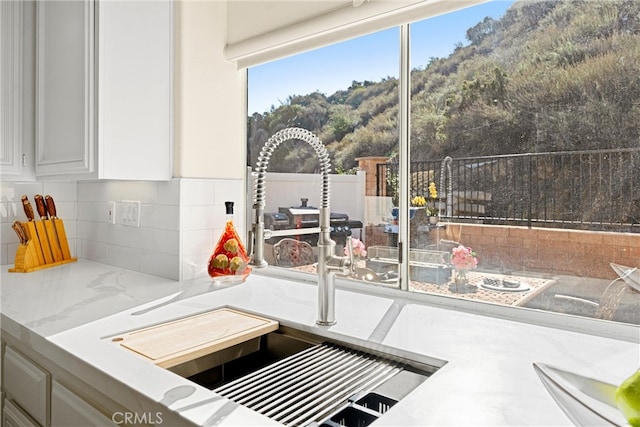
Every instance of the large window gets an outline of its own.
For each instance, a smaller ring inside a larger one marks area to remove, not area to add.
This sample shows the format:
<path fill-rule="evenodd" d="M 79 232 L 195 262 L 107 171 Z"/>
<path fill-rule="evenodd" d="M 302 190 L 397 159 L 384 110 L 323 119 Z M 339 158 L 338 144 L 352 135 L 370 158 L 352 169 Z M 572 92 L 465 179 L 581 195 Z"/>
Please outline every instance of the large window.
<path fill-rule="evenodd" d="M 332 209 L 335 214 L 337 251 L 341 254 L 344 232 L 338 233 L 337 222 L 347 220 L 350 233 L 367 245 L 353 278 L 395 288 L 403 281 L 408 291 L 640 325 L 640 191 L 640 18 L 640 2 L 520 1 L 492 2 L 411 24 L 408 31 L 393 29 L 249 69 L 249 164 L 254 167 L 261 145 L 283 127 L 304 127 L 319 136 L 329 149 L 334 167 Z M 267 225 L 275 229 L 299 228 L 314 218 L 291 215 L 286 209 L 319 200 L 318 164 L 312 150 L 293 140 L 274 154 L 267 183 Z M 399 123 L 401 46 L 410 51 L 409 116 Z M 408 129 L 408 162 L 402 163 L 400 136 L 400 129 Z M 408 268 L 397 268 L 404 241 L 408 249 Z M 313 272 L 313 265 L 282 264 L 288 267 Z M 313 236 L 295 236 L 296 240 L 308 240 L 313 250 Z M 398 281 L 399 274 L 408 274 L 408 280 Z M 270 98 L 262 94 L 267 89 L 274 91 Z M 409 192 L 403 207 L 402 190 Z M 274 247 L 282 237 L 269 241 Z"/>

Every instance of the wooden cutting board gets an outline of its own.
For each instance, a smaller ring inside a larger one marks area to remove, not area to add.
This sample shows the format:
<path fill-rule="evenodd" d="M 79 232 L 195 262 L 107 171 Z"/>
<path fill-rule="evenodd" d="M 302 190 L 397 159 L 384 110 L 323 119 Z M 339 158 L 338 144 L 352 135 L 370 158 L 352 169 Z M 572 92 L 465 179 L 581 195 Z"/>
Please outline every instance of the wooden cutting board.
<path fill-rule="evenodd" d="M 139 354 L 151 360 L 160 367 L 168 368 L 216 352 L 276 330 L 279 326 L 277 321 L 226 308 L 213 311 L 137 330 L 115 337 L 108 338 L 113 342 L 129 350 Z"/>

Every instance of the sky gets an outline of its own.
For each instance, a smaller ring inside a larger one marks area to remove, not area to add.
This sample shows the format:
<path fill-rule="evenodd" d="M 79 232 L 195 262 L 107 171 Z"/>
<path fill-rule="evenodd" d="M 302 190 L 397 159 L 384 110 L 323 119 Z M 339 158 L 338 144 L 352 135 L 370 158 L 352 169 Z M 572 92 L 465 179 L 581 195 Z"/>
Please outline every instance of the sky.
<path fill-rule="evenodd" d="M 399 77 L 399 29 L 396 27 L 376 33 L 250 68 L 248 78 L 248 114 L 269 112 L 272 106 L 277 107 L 285 103 L 289 95 L 305 95 L 318 91 L 329 96 L 337 91 L 349 88 L 354 80 L 361 82 L 367 80 L 377 82 L 387 77 Z M 424 68 L 432 57 L 443 58 L 452 53 L 457 43 L 467 45 L 466 31 L 489 16 L 495 19 L 501 17 L 514 0 L 497 0 L 452 13 L 428 19 L 411 25 L 411 68 Z M 433 43 L 416 43 L 417 40 L 433 41 Z"/>

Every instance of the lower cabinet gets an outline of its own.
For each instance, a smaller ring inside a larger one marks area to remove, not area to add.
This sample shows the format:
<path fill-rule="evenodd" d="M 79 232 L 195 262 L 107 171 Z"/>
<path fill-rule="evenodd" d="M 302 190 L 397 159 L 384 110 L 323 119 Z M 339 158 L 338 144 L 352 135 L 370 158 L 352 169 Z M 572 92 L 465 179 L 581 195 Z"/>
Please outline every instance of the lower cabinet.
<path fill-rule="evenodd" d="M 109 417 L 105 415 L 79 396 L 55 380 L 52 382 L 51 399 L 51 426 L 70 427 L 103 426 L 114 426 L 118 425 Z"/>
<path fill-rule="evenodd" d="M 148 425 L 148 421 L 135 419 L 130 423 L 127 416 L 132 413 L 115 402 L 109 397 L 96 390 L 85 382 L 63 370 L 38 353 L 29 348 L 23 347 L 13 338 L 10 343 L 3 337 L 1 348 L 3 350 L 0 358 L 2 391 L 0 395 L 0 401 L 2 409 L 1 427 L 84 427 L 99 426 L 99 427 L 136 425 Z"/>
<path fill-rule="evenodd" d="M 34 421 L 17 406 L 9 400 L 5 398 L 3 402 L 2 427 L 39 427 L 39 425 Z"/>
<path fill-rule="evenodd" d="M 20 408 L 40 425 L 47 425 L 47 415 L 50 377 L 49 373 L 10 346 L 6 346 L 4 356 L 3 371 L 3 389 L 6 394 L 5 402 L 9 401 L 19 408 Z"/>

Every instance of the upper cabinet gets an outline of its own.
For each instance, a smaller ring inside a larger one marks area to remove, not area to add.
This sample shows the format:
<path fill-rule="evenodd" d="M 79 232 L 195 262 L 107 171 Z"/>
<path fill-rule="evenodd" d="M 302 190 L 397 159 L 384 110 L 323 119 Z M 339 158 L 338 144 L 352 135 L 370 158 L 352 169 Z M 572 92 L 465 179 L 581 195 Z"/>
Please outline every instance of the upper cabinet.
<path fill-rule="evenodd" d="M 34 103 L 33 99 L 34 83 L 34 36 L 35 8 L 33 2 L 21 1 L 2 1 L 0 5 L 0 166 L 2 180 L 34 180 Z"/>
<path fill-rule="evenodd" d="M 36 173 L 38 177 L 82 179 L 111 179 L 166 180 L 172 178 L 173 146 L 173 2 L 165 1 L 41 1 L 37 2 L 36 133 Z"/>

